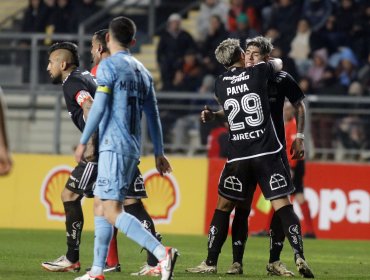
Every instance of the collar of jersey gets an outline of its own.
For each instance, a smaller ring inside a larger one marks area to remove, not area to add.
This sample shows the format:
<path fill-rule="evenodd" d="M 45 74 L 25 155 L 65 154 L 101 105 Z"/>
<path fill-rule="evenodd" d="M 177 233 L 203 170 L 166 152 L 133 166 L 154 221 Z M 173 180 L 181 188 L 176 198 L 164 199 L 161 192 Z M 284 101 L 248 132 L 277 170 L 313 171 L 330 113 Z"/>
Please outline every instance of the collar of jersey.
<path fill-rule="evenodd" d="M 64 85 L 67 80 L 71 74 L 71 73 L 75 71 L 76 70 L 74 70 L 70 72 L 64 80 L 63 79 L 62 85 Z M 77 68 L 76 67 L 76 69 L 77 69 Z"/>

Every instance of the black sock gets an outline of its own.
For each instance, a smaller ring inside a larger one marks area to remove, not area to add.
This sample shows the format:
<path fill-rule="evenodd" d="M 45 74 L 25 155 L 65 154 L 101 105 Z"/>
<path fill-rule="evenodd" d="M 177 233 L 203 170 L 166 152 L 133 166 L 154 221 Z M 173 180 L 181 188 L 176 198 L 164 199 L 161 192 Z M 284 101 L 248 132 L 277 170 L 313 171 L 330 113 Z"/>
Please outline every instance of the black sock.
<path fill-rule="evenodd" d="M 79 259 L 79 248 L 81 240 L 81 237 L 84 221 L 83 213 L 80 200 L 75 201 L 69 201 L 63 203 L 65 212 L 66 219 L 65 226 L 66 224 L 67 240 L 67 244 L 68 248 L 66 256 L 68 260 L 75 264 Z"/>
<path fill-rule="evenodd" d="M 270 225 L 270 254 L 269 263 L 272 263 L 276 261 L 280 260 L 280 255 L 283 248 L 283 244 L 285 237 L 285 236 L 282 224 L 277 214 L 275 213 L 274 212 Z"/>
<path fill-rule="evenodd" d="M 208 254 L 206 264 L 210 266 L 216 266 L 221 249 L 227 237 L 229 225 L 230 212 L 227 212 L 216 209 L 214 213 L 213 218 L 210 225 L 208 236 Z"/>
<path fill-rule="evenodd" d="M 245 246 L 248 235 L 248 218 L 250 211 L 250 209 L 245 209 L 237 207 L 236 209 L 235 207 L 235 214 L 234 219 L 232 225 L 232 242 L 233 258 L 233 262 L 237 262 L 241 264 L 242 266 L 242 264 L 244 253 Z"/>
<path fill-rule="evenodd" d="M 149 232 L 151 232 L 153 236 L 156 236 L 155 228 L 154 223 L 152 219 L 144 207 L 141 201 L 138 202 L 127 206 L 124 206 L 124 210 L 138 219 Z M 158 262 L 154 255 L 147 251 L 147 261 L 148 265 L 152 266 L 156 266 Z"/>
<path fill-rule="evenodd" d="M 282 223 L 284 232 L 294 252 L 294 257 L 295 261 L 299 256 L 304 259 L 303 248 L 303 243 L 302 239 L 301 228 L 299 219 L 295 213 L 292 205 L 286 205 L 275 212 L 279 217 Z"/>

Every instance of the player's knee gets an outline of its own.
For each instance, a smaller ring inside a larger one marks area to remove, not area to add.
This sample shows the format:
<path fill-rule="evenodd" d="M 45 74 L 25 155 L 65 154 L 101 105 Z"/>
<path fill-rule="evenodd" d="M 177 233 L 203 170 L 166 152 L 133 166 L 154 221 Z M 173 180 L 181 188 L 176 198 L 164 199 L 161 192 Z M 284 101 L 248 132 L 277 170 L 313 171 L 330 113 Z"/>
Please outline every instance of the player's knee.
<path fill-rule="evenodd" d="M 80 198 L 81 196 L 80 195 L 73 192 L 66 188 L 64 188 L 61 194 L 61 198 L 62 202 L 73 201 L 79 200 L 82 198 Z"/>
<path fill-rule="evenodd" d="M 217 203 L 216 209 L 226 212 L 231 212 L 233 209 L 235 205 L 235 203 L 220 196 L 219 197 Z"/>

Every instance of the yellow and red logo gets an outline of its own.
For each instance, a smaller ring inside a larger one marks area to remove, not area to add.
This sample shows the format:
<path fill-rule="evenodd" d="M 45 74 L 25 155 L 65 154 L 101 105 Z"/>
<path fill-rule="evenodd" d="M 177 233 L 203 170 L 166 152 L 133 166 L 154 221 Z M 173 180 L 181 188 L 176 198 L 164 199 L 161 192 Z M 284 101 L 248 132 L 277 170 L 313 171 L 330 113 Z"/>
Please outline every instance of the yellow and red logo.
<path fill-rule="evenodd" d="M 47 211 L 47 215 L 48 219 L 52 220 L 65 221 L 65 214 L 63 204 L 61 200 L 61 193 L 68 179 L 73 168 L 69 166 L 65 165 L 61 165 L 56 167 L 49 171 L 44 180 L 42 184 L 41 190 L 40 197 L 42 203 L 45 207 Z"/>
<path fill-rule="evenodd" d="M 171 222 L 174 211 L 178 208 L 180 200 L 180 194 L 178 184 L 175 178 L 172 174 L 168 174 L 162 177 L 155 168 L 147 172 L 143 175 L 144 179 L 144 182 L 148 198 L 143 200 L 143 203 L 146 209 L 151 216 L 154 222 L 158 223 L 167 224 Z"/>

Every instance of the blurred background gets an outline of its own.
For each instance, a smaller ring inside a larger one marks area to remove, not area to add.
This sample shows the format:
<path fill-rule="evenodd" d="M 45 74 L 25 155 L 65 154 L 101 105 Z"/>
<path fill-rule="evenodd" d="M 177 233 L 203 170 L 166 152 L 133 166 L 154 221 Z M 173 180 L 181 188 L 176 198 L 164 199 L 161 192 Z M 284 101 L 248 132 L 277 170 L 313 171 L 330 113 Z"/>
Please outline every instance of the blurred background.
<path fill-rule="evenodd" d="M 138 43 L 133 50 L 134 55 L 152 72 L 155 82 L 163 126 L 167 153 L 188 156 L 207 156 L 207 137 L 223 124 L 202 125 L 199 121 L 199 114 L 205 103 L 217 111 L 218 107 L 213 98 L 214 78 L 224 71 L 214 59 L 214 50 L 221 41 L 229 37 L 240 38 L 242 43 L 249 37 L 264 35 L 270 37 L 275 47 L 273 55 L 283 58 L 284 67 L 299 83 L 306 96 L 307 115 L 306 136 L 307 159 L 323 161 L 357 161 L 366 162 L 370 160 L 370 2 L 365 0 L 205 0 L 201 1 L 173 0 L 2 0 L 0 4 L 0 84 L 5 94 L 8 107 L 7 122 L 12 153 L 37 153 L 70 154 L 80 135 L 70 121 L 64 103 L 60 86 L 51 85 L 46 71 L 47 63 L 47 49 L 54 42 L 69 40 L 79 45 L 83 68 L 91 69 L 90 43 L 93 32 L 106 27 L 113 16 L 124 15 L 130 17 L 136 22 Z M 148 136 L 144 134 L 143 155 L 151 152 L 152 148 Z"/>

